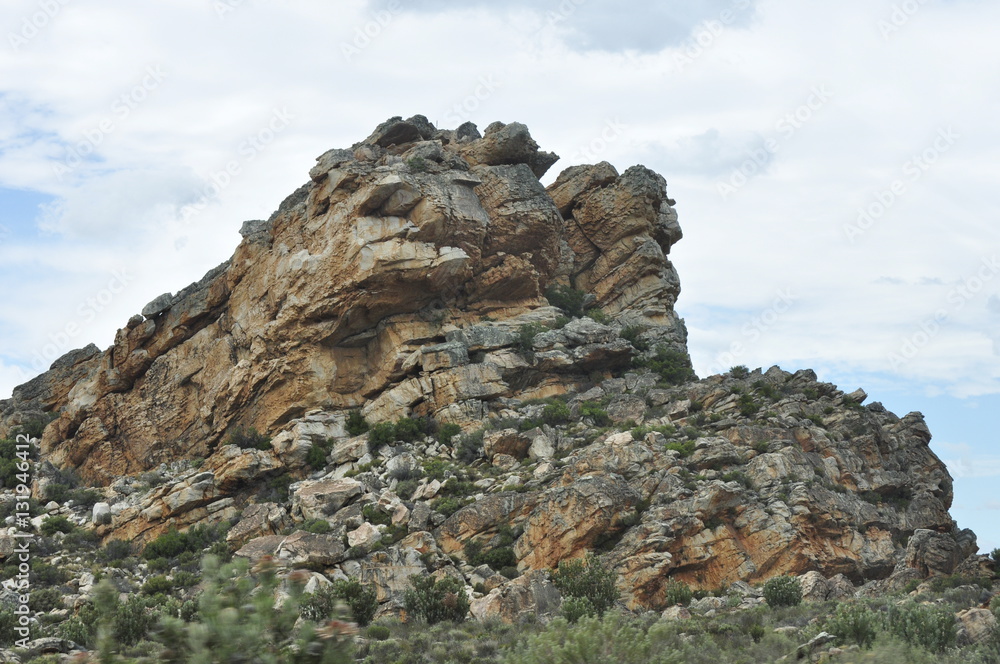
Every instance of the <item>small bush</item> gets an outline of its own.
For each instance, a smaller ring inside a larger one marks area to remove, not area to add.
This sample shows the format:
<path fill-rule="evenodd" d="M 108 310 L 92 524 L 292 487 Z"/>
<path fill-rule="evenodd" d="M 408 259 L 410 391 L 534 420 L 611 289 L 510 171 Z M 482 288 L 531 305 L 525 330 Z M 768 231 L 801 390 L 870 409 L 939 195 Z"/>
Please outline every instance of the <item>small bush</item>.
<path fill-rule="evenodd" d="M 369 586 L 364 586 L 355 579 L 341 579 L 334 582 L 333 587 L 334 594 L 348 605 L 356 622 L 363 626 L 370 623 L 378 608 L 377 595 L 375 589 Z"/>
<path fill-rule="evenodd" d="M 148 578 L 142 587 L 142 593 L 149 595 L 154 595 L 158 593 L 167 593 L 174 588 L 174 583 L 162 575 L 157 575 Z"/>
<path fill-rule="evenodd" d="M 417 575 L 409 578 L 412 588 L 404 593 L 404 606 L 408 614 L 432 624 L 447 620 L 455 622 L 462 622 L 468 613 L 470 604 L 462 582 L 452 577 L 436 580 L 430 576 Z"/>
<path fill-rule="evenodd" d="M 299 525 L 299 529 L 314 534 L 324 534 L 328 533 L 333 529 L 329 522 L 321 518 L 314 518 L 303 522 Z"/>
<path fill-rule="evenodd" d="M 423 437 L 427 424 L 425 420 L 402 417 L 395 424 L 395 439 L 405 442 L 413 442 Z"/>
<path fill-rule="evenodd" d="M 919 646 L 933 652 L 942 652 L 955 643 L 957 628 L 955 618 L 950 609 L 943 607 L 922 605 L 909 603 L 890 608 L 887 620 L 889 631 L 912 645 Z"/>
<path fill-rule="evenodd" d="M 403 500 L 407 500 L 411 499 L 415 491 L 419 485 L 419 480 L 411 478 L 412 479 L 403 480 L 398 482 L 395 489 L 395 493 Z"/>
<path fill-rule="evenodd" d="M 47 612 L 54 609 L 63 608 L 63 599 L 64 593 L 59 588 L 50 588 L 33 589 L 29 596 L 29 607 L 32 611 L 39 612 Z"/>
<path fill-rule="evenodd" d="M 314 443 L 308 450 L 305 461 L 313 470 L 321 470 L 327 465 L 327 461 L 329 450 L 319 445 Z"/>
<path fill-rule="evenodd" d="M 586 597 L 568 597 L 563 600 L 561 607 L 561 613 L 569 623 L 576 623 L 582 618 L 592 616 L 597 613 L 596 609 L 591 601 Z"/>
<path fill-rule="evenodd" d="M 825 629 L 829 632 L 838 636 L 850 643 L 854 643 L 865 649 L 870 648 L 878 635 L 880 622 L 878 615 L 866 605 L 861 603 L 841 603 L 837 607 L 833 617 L 828 620 Z"/>
<path fill-rule="evenodd" d="M 760 406 L 749 393 L 743 393 L 738 399 L 737 403 L 740 414 L 746 417 L 750 417 L 759 411 Z"/>
<path fill-rule="evenodd" d="M 627 326 L 621 330 L 620 337 L 627 341 L 638 351 L 643 352 L 649 349 L 649 342 L 641 338 L 640 336 L 643 330 L 640 326 Z"/>
<path fill-rule="evenodd" d="M 385 445 L 392 445 L 396 440 L 396 429 L 394 424 L 390 422 L 382 422 L 375 425 L 369 430 L 368 447 L 370 452 L 375 453 L 380 448 Z"/>
<path fill-rule="evenodd" d="M 584 311 L 584 303 L 586 296 L 585 292 L 571 287 L 556 284 L 550 287 L 545 291 L 545 296 L 550 305 L 560 308 L 570 317 L 579 317 L 583 315 Z"/>
<path fill-rule="evenodd" d="M 677 605 L 688 606 L 692 599 L 693 593 L 689 586 L 682 582 L 670 579 L 667 584 L 665 590 L 665 602 L 667 607 Z"/>
<path fill-rule="evenodd" d="M 370 503 L 363 506 L 362 510 L 362 514 L 365 520 L 373 525 L 389 525 L 391 522 L 391 517 L 383 511 L 376 505 L 371 503 Z"/>
<path fill-rule="evenodd" d="M 271 450 L 270 438 L 259 432 L 253 427 L 246 429 L 241 427 L 234 430 L 229 436 L 228 443 L 244 449 Z"/>
<path fill-rule="evenodd" d="M 800 582 L 796 578 L 789 576 L 781 576 L 771 578 L 764 584 L 763 593 L 765 600 L 770 607 L 774 608 L 788 606 L 796 606 L 800 604 L 802 600 L 802 591 Z"/>
<path fill-rule="evenodd" d="M 741 379 L 745 378 L 749 375 L 750 371 L 747 366 L 743 365 L 732 366 L 729 372 L 733 378 Z"/>
<path fill-rule="evenodd" d="M 56 515 L 48 518 L 42 522 L 40 529 L 42 534 L 46 536 L 51 536 L 58 532 L 65 533 L 70 533 L 74 531 L 76 527 L 65 515 Z"/>
<path fill-rule="evenodd" d="M 390 638 L 391 634 L 391 630 L 386 625 L 370 625 L 365 633 L 368 638 L 375 641 L 384 641 Z"/>
<path fill-rule="evenodd" d="M 639 366 L 645 366 L 660 376 L 661 380 L 669 384 L 678 385 L 697 378 L 691 366 L 690 359 L 687 353 L 681 350 L 673 349 L 665 345 L 661 345 L 656 348 L 656 353 L 652 358 L 639 362 Z"/>
<path fill-rule="evenodd" d="M 600 616 L 616 602 L 619 595 L 615 583 L 615 574 L 604 567 L 594 556 L 590 555 L 583 559 L 560 562 L 557 569 L 552 576 L 553 582 L 560 591 L 568 597 L 585 598 L 589 601 L 595 613 Z"/>
<path fill-rule="evenodd" d="M 354 436 L 358 436 L 368 431 L 370 426 L 359 410 L 350 411 L 346 420 L 346 429 L 349 435 Z"/>
<path fill-rule="evenodd" d="M 142 554 L 143 558 L 148 560 L 156 558 L 172 558 L 188 550 L 188 542 L 186 537 L 176 529 L 172 528 L 147 544 Z"/>
<path fill-rule="evenodd" d="M 568 406 L 564 403 L 560 401 L 556 401 L 545 406 L 543 410 L 542 417 L 543 422 L 551 426 L 555 426 L 560 424 L 564 424 L 570 421 L 571 417 L 571 412 Z"/>
<path fill-rule="evenodd" d="M 452 423 L 445 423 L 438 429 L 438 442 L 441 444 L 450 446 L 454 437 L 460 434 L 462 430 L 459 425 Z"/>
<path fill-rule="evenodd" d="M 998 621 L 1000 621 L 1000 594 L 993 596 L 990 602 L 990 609 Z"/>
<path fill-rule="evenodd" d="M 523 324 L 519 328 L 516 343 L 517 349 L 523 354 L 529 354 L 533 352 L 533 345 L 535 337 L 539 334 L 545 331 L 545 327 L 537 323 Z"/>
<path fill-rule="evenodd" d="M 456 449 L 458 460 L 463 463 L 470 464 L 480 458 L 483 454 L 483 445 L 484 431 L 480 430 L 475 432 L 464 434 L 459 437 Z"/>
<path fill-rule="evenodd" d="M 600 427 L 609 426 L 611 423 L 611 419 L 605 410 L 598 403 L 591 401 L 585 401 L 580 406 L 579 414 L 581 418 L 589 418 L 593 421 L 594 425 Z"/>
<path fill-rule="evenodd" d="M 443 496 L 435 500 L 431 505 L 432 509 L 440 513 L 446 517 L 450 516 L 466 505 L 470 501 L 456 496 Z"/>

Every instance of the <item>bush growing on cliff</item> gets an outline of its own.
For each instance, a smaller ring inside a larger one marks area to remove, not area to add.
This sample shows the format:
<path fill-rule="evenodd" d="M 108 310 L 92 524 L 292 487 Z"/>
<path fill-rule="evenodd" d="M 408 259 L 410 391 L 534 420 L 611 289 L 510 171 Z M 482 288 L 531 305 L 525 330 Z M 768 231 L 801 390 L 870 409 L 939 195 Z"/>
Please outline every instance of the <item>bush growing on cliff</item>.
<path fill-rule="evenodd" d="M 370 426 L 359 410 L 351 410 L 348 415 L 345 426 L 348 434 L 352 436 L 358 436 L 368 431 Z"/>
<path fill-rule="evenodd" d="M 230 433 L 228 440 L 228 444 L 236 445 L 242 449 L 255 449 L 265 451 L 271 449 L 271 441 L 269 437 L 259 432 L 253 427 L 246 429 L 239 427 Z"/>
<path fill-rule="evenodd" d="M 889 631 L 912 645 L 919 646 L 933 652 L 941 652 L 954 644 L 957 632 L 955 617 L 951 610 L 945 607 L 908 603 L 897 606 L 891 606 L 886 620 Z"/>
<path fill-rule="evenodd" d="M 790 576 L 780 576 L 769 579 L 765 584 L 762 591 L 766 602 L 771 608 L 790 606 L 796 606 L 800 604 L 802 600 L 802 592 L 801 585 L 797 578 Z"/>
<path fill-rule="evenodd" d="M 863 648 L 870 648 L 875 641 L 879 633 L 880 619 L 878 615 L 864 603 L 845 603 L 838 606 L 833 616 L 827 621 L 825 630 L 838 636 L 850 643 L 854 643 Z"/>
<path fill-rule="evenodd" d="M 686 352 L 671 348 L 665 345 L 661 345 L 656 348 L 656 354 L 651 358 L 638 361 L 637 365 L 646 367 L 659 376 L 663 382 L 673 385 L 678 385 L 697 378 L 691 366 L 689 357 Z"/>
<path fill-rule="evenodd" d="M 584 303 L 586 296 L 585 292 L 571 287 L 556 284 L 550 287 L 545 291 L 545 296 L 550 305 L 560 308 L 569 316 L 574 317 L 579 317 L 583 315 L 584 311 Z"/>
<path fill-rule="evenodd" d="M 596 614 L 600 616 L 616 602 L 619 595 L 615 582 L 615 574 L 604 567 L 596 557 L 589 555 L 584 559 L 561 561 L 552 575 L 553 582 L 565 597 L 585 599 Z M 575 602 L 569 606 L 577 614 L 582 607 L 581 603 Z"/>
<path fill-rule="evenodd" d="M 404 593 L 404 605 L 407 613 L 430 624 L 446 621 L 462 622 L 468 613 L 470 604 L 462 582 L 452 577 L 436 580 L 433 576 L 416 575 L 410 577 L 411 588 Z"/>

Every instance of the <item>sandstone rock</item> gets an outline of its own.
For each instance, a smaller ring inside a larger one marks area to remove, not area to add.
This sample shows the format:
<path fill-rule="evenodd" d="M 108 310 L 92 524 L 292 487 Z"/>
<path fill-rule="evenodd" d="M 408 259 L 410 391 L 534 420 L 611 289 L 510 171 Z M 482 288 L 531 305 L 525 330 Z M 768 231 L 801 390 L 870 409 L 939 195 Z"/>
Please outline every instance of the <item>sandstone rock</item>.
<path fill-rule="evenodd" d="M 692 615 L 689 609 L 685 607 L 677 605 L 668 608 L 663 611 L 661 615 L 662 619 L 671 621 L 686 620 L 690 619 Z"/>
<path fill-rule="evenodd" d="M 479 620 L 498 619 L 509 624 L 517 623 L 525 616 L 531 615 L 543 618 L 556 612 L 561 602 L 561 595 L 543 572 L 529 572 L 500 587 L 495 588 L 482 598 L 471 600 L 470 613 Z"/>
<path fill-rule="evenodd" d="M 960 646 L 965 645 L 982 643 L 989 639 L 997 627 L 997 621 L 991 610 L 980 608 L 971 608 L 959 612 L 956 616 L 959 626 L 957 637 L 957 642 Z"/>
<path fill-rule="evenodd" d="M 292 515 L 304 519 L 324 518 L 335 513 L 348 503 L 362 494 L 363 486 L 359 481 L 349 478 L 333 479 L 308 480 L 300 483 L 295 487 L 292 503 Z"/>
<path fill-rule="evenodd" d="M 251 539 L 280 533 L 290 522 L 287 512 L 283 507 L 275 503 L 257 503 L 249 506 L 243 511 L 241 518 L 227 533 L 227 542 L 235 546 L 240 547 Z"/>
<path fill-rule="evenodd" d="M 99 525 L 106 525 L 111 523 L 112 517 L 110 504 L 106 502 L 96 502 L 92 509 L 92 523 Z"/>
<path fill-rule="evenodd" d="M 503 429 L 505 430 L 487 432 L 483 440 L 483 448 L 487 458 L 492 459 L 498 454 L 507 455 L 519 459 L 525 458 L 533 441 L 516 429 Z"/>
<path fill-rule="evenodd" d="M 381 531 L 375 526 L 369 523 L 365 522 L 355 529 L 347 533 L 348 542 L 348 546 L 353 547 L 367 547 L 372 545 L 381 539 Z"/>
<path fill-rule="evenodd" d="M 332 566 L 344 560 L 345 549 L 340 538 L 332 535 L 321 535 L 297 531 L 289 536 L 272 535 L 252 539 L 234 553 L 255 562 L 266 556 L 271 556 L 283 563 L 294 566 L 314 565 L 325 566 Z"/>
<path fill-rule="evenodd" d="M 910 537 L 907 544 L 905 556 L 905 565 L 919 570 L 922 575 L 950 575 L 956 566 L 976 551 L 975 538 L 958 538 L 950 533 L 941 533 L 926 529 L 917 529 Z"/>

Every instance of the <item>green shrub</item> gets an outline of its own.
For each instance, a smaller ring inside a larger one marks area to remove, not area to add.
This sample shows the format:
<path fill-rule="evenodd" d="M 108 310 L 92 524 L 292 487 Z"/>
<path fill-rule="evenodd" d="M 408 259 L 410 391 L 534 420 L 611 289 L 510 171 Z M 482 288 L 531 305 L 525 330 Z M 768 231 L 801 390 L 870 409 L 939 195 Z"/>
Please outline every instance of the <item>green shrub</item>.
<path fill-rule="evenodd" d="M 459 425 L 452 423 L 445 423 L 438 429 L 438 442 L 441 444 L 450 446 L 454 437 L 463 431 Z"/>
<path fill-rule="evenodd" d="M 833 616 L 827 621 L 825 630 L 850 643 L 854 643 L 865 649 L 870 648 L 875 641 L 879 631 L 880 620 L 878 615 L 864 603 L 841 603 L 837 607 Z"/>
<path fill-rule="evenodd" d="M 617 601 L 619 594 L 615 584 L 615 574 L 604 567 L 594 555 L 589 555 L 584 559 L 561 561 L 552 576 L 554 585 L 567 597 L 587 598 L 597 615 L 601 615 Z"/>
<path fill-rule="evenodd" d="M 544 294 L 550 305 L 560 308 L 569 316 L 574 317 L 579 317 L 583 315 L 584 311 L 584 303 L 586 296 L 585 292 L 571 287 L 557 284 L 548 288 Z"/>
<path fill-rule="evenodd" d="M 373 426 L 369 431 L 368 445 L 369 451 L 373 453 L 377 452 L 379 448 L 385 445 L 391 445 L 397 440 L 396 435 L 396 428 L 394 424 L 390 422 L 382 422 Z"/>
<path fill-rule="evenodd" d="M 65 515 L 56 515 L 48 518 L 42 522 L 40 529 L 41 533 L 46 536 L 51 536 L 58 532 L 65 533 L 70 533 L 74 531 L 76 527 Z"/>
<path fill-rule="evenodd" d="M 324 534 L 329 533 L 333 528 L 327 520 L 320 518 L 315 518 L 304 521 L 299 525 L 299 529 L 314 534 Z"/>
<path fill-rule="evenodd" d="M 670 579 L 665 588 L 665 603 L 667 607 L 677 605 L 688 606 L 692 599 L 693 593 L 689 586 L 682 582 Z"/>
<path fill-rule="evenodd" d="M 570 623 L 576 623 L 582 618 L 592 616 L 597 613 L 596 609 L 591 601 L 586 597 L 568 597 L 563 600 L 560 609 L 561 615 Z"/>
<path fill-rule="evenodd" d="M 551 426 L 555 426 L 561 424 L 565 424 L 571 420 L 571 412 L 568 406 L 564 403 L 560 401 L 556 401 L 545 406 L 543 410 L 542 417 L 543 422 Z"/>
<path fill-rule="evenodd" d="M 470 604 L 462 582 L 452 577 L 436 580 L 432 576 L 424 575 L 410 576 L 411 588 L 404 593 L 404 606 L 408 614 L 432 624 L 447 620 L 454 622 L 462 622 L 468 613 Z"/>
<path fill-rule="evenodd" d="M 294 581 L 287 584 L 289 594 L 279 607 L 275 602 L 275 591 L 282 580 L 277 577 L 274 566 L 263 563 L 257 566 L 252 577 L 248 575 L 248 563 L 242 560 L 222 567 L 213 556 L 207 556 L 203 563 L 204 590 L 198 600 L 198 622 L 188 622 L 184 617 L 168 615 L 162 618 L 155 638 L 167 647 L 166 661 L 176 664 L 195 662 L 207 664 L 241 662 L 301 662 L 337 664 L 353 661 L 351 655 L 354 626 L 335 619 L 318 628 L 310 619 L 296 627 L 300 617 L 300 604 L 302 600 L 302 583 Z"/>
<path fill-rule="evenodd" d="M 588 311 L 586 315 L 599 324 L 606 325 L 610 323 L 611 319 L 603 310 L 594 308 Z"/>
<path fill-rule="evenodd" d="M 800 604 L 802 600 L 802 591 L 800 582 L 795 577 L 787 576 L 780 576 L 769 579 L 764 585 L 763 592 L 765 600 L 770 607 L 774 608 L 788 606 L 796 606 Z"/>
<path fill-rule="evenodd" d="M 63 608 L 63 601 L 64 592 L 57 588 L 51 587 L 47 588 L 33 589 L 29 596 L 29 607 L 32 611 L 39 612 L 47 612 L 54 609 Z"/>
<path fill-rule="evenodd" d="M 533 352 L 533 344 L 536 336 L 547 329 L 539 323 L 534 323 L 521 325 L 518 330 L 516 345 L 517 349 L 523 354 L 529 354 Z"/>
<path fill-rule="evenodd" d="M 581 418 L 589 418 L 593 421 L 594 425 L 600 427 L 609 426 L 611 423 L 611 419 L 603 408 L 598 403 L 591 401 L 585 401 L 580 405 L 579 414 Z"/>
<path fill-rule="evenodd" d="M 356 622 L 363 626 L 370 623 L 378 608 L 377 595 L 375 589 L 369 586 L 364 586 L 355 579 L 341 579 L 334 582 L 332 587 L 335 595 L 347 604 Z"/>
<path fill-rule="evenodd" d="M 695 441 L 690 439 L 689 440 L 668 442 L 665 446 L 666 451 L 667 450 L 677 451 L 681 457 L 689 457 L 695 450 Z"/>
<path fill-rule="evenodd" d="M 758 412 L 760 406 L 748 392 L 740 395 L 737 401 L 738 408 L 741 415 L 748 417 Z"/>
<path fill-rule="evenodd" d="M 395 439 L 405 442 L 414 442 L 423 437 L 427 426 L 427 420 L 402 417 L 395 424 Z"/>
<path fill-rule="evenodd" d="M 673 349 L 665 345 L 661 345 L 656 348 L 655 354 L 652 358 L 638 362 L 639 366 L 645 366 L 655 373 L 666 383 L 674 385 L 679 385 L 691 380 L 695 380 L 696 376 L 691 366 L 690 359 L 687 353 L 681 350 Z"/>
<path fill-rule="evenodd" d="M 1000 564 L 1000 548 L 996 548 L 991 551 L 990 556 L 994 563 Z"/>
<path fill-rule="evenodd" d="M 270 438 L 259 432 L 253 427 L 246 429 L 239 427 L 230 433 L 228 440 L 228 444 L 236 445 L 242 449 L 255 449 L 265 451 L 271 449 Z"/>
<path fill-rule="evenodd" d="M 692 643 L 688 646 L 672 636 L 671 626 L 661 622 L 649 626 L 641 620 L 622 615 L 617 612 L 608 612 L 602 617 L 583 617 L 574 624 L 565 619 L 557 618 L 544 630 L 529 635 L 502 660 L 507 664 L 678 664 L 736 661 L 745 662 L 766 660 L 752 660 L 743 656 L 731 660 L 717 659 L 721 654 L 718 646 L 711 641 L 699 639 L 693 635 L 688 637 Z"/>
<path fill-rule="evenodd" d="M 19 636 L 14 628 L 18 625 L 18 620 L 12 610 L 0 610 L 0 648 L 9 648 Z"/>
<path fill-rule="evenodd" d="M 949 608 L 910 603 L 890 607 L 887 618 L 887 624 L 890 632 L 912 645 L 919 646 L 933 652 L 942 652 L 955 643 L 957 628 L 954 615 Z"/>
<path fill-rule="evenodd" d="M 738 365 L 731 367 L 729 374 L 734 378 L 741 379 L 745 378 L 749 375 L 750 371 L 746 365 Z"/>
<path fill-rule="evenodd" d="M 391 630 L 386 625 L 370 625 L 366 631 L 365 635 L 368 638 L 375 641 L 384 641 L 390 638 L 391 634 Z"/>
<path fill-rule="evenodd" d="M 65 501 L 70 490 L 68 485 L 56 482 L 50 482 L 45 486 L 44 495 L 45 501 L 54 501 L 61 504 Z"/>
<path fill-rule="evenodd" d="M 321 470 L 327 465 L 327 461 L 329 450 L 325 449 L 321 446 L 314 443 L 308 450 L 305 461 L 313 470 Z"/>
<path fill-rule="evenodd" d="M 173 582 L 163 575 L 157 575 L 148 578 L 141 589 L 144 594 L 150 595 L 154 595 L 158 593 L 167 593 L 174 588 Z"/>
<path fill-rule="evenodd" d="M 146 560 L 157 558 L 172 558 L 187 550 L 189 543 L 185 535 L 181 533 L 174 528 L 172 528 L 147 544 L 143 551 L 142 555 Z"/>
<path fill-rule="evenodd" d="M 638 351 L 643 352 L 649 349 L 649 342 L 641 338 L 640 336 L 643 330 L 640 326 L 627 326 L 621 330 L 620 337 L 627 341 Z"/>
<path fill-rule="evenodd" d="M 415 156 L 406 160 L 405 163 L 409 170 L 415 173 L 422 173 L 427 171 L 428 167 L 427 161 L 422 156 Z"/>
<path fill-rule="evenodd" d="M 365 520 L 373 525 L 389 525 L 391 522 L 391 517 L 377 506 L 375 503 L 370 503 L 363 506 L 362 510 L 362 514 Z"/>
<path fill-rule="evenodd" d="M 998 621 L 1000 621 L 1000 594 L 994 595 L 989 604 L 990 609 Z"/>
<path fill-rule="evenodd" d="M 346 420 L 346 429 L 349 435 L 354 436 L 358 436 L 368 431 L 370 427 L 368 423 L 359 410 L 350 411 Z"/>
<path fill-rule="evenodd" d="M 458 460 L 463 463 L 470 464 L 480 458 L 483 454 L 483 446 L 484 430 L 477 430 L 479 431 L 461 435 L 459 438 L 456 451 Z"/>
<path fill-rule="evenodd" d="M 396 494 L 403 500 L 407 500 L 411 499 L 415 491 L 419 485 L 419 480 L 414 478 L 403 480 L 398 482 L 395 489 Z"/>
<path fill-rule="evenodd" d="M 498 572 L 504 569 L 516 566 L 517 560 L 512 547 L 508 545 L 496 546 L 484 551 L 481 543 L 471 540 L 465 544 L 464 553 L 469 564 L 477 567 L 484 564 Z"/>
<path fill-rule="evenodd" d="M 215 546 L 222 542 L 222 548 L 226 549 L 224 541 L 229 524 L 224 522 L 213 525 L 197 525 L 182 533 L 172 528 L 147 544 L 141 556 L 147 560 L 160 559 L 171 559 L 187 554 L 195 560 L 194 554 L 199 554 L 209 546 Z"/>

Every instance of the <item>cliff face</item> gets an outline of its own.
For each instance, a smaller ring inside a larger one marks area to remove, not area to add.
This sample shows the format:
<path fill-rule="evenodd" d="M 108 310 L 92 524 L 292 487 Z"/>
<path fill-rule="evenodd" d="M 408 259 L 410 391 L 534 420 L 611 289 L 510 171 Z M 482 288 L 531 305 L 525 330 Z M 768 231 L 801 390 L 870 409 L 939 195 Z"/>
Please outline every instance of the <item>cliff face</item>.
<path fill-rule="evenodd" d="M 409 414 L 442 414 L 463 422 L 482 416 L 482 401 L 547 387 L 549 392 L 566 390 L 584 372 L 603 367 L 602 358 L 560 365 L 558 376 L 526 376 L 506 358 L 440 360 L 427 349 L 488 318 L 501 333 L 527 317 L 555 318 L 541 294 L 551 284 L 571 284 L 595 294 L 602 310 L 661 327 L 660 335 L 683 344 L 683 329 L 671 308 L 679 289 L 677 275 L 664 255 L 681 234 L 661 177 L 639 166 L 619 176 L 609 164 L 569 169 L 554 186 L 551 198 L 538 179 L 557 157 L 540 151 L 522 124 L 492 124 L 481 139 L 473 126 L 439 132 L 419 116 L 406 121 L 391 119 L 351 150 L 331 150 L 320 157 L 309 182 L 289 197 L 269 220 L 244 223 L 242 241 L 231 260 L 180 293 L 158 297 L 119 332 L 112 347 L 100 354 L 94 347 L 63 359 L 60 367 L 17 389 L 6 406 L 8 426 L 16 413 L 42 410 L 60 415 L 44 434 L 43 450 L 56 465 L 71 465 L 95 483 L 148 469 L 180 456 L 206 456 L 237 425 L 272 432 L 312 408 L 341 409 L 368 404 L 365 412 L 377 421 Z M 510 386 L 511 371 L 517 371 L 517 389 Z M 613 357 L 626 362 L 629 353 L 618 351 Z"/>
<path fill-rule="evenodd" d="M 950 519 L 951 477 L 928 446 L 930 434 L 918 413 L 899 419 L 858 392 L 846 395 L 807 372 L 737 372 L 696 381 L 690 371 L 683 324 L 673 309 L 680 283 L 667 255 L 682 235 L 662 177 L 638 165 L 620 174 L 608 163 L 568 168 L 547 190 L 538 179 L 554 162 L 518 123 L 439 130 L 420 117 L 391 119 L 351 149 L 320 155 L 307 183 L 285 200 L 269 220 L 245 222 L 235 255 L 189 288 L 154 299 L 117 334 L 113 347 L 72 352 L 1 404 L 0 433 L 40 413 L 54 415 L 41 440 L 43 458 L 105 488 L 113 520 L 97 528 L 101 536 L 148 540 L 169 527 L 233 519 L 230 542 L 248 557 L 269 555 L 375 581 L 385 607 L 397 602 L 407 576 L 429 570 L 460 576 L 477 589 L 474 612 L 507 617 L 549 602 L 552 589 L 535 571 L 596 549 L 616 571 L 629 606 L 657 606 L 669 577 L 707 588 L 786 573 L 821 572 L 834 588 L 901 583 L 915 576 L 950 573 L 975 551 L 975 537 Z M 372 424 L 409 417 L 459 425 L 463 435 L 389 430 L 386 440 L 348 433 L 347 415 L 355 408 Z M 525 575 L 512 582 L 470 559 L 456 564 L 470 542 L 499 551 Z M 250 426 L 272 437 L 268 449 L 245 449 L 225 443 Z M 326 519 L 331 534 L 288 534 L 298 522 Z M 391 536 L 371 523 L 375 509 L 394 525 Z M 299 479 L 287 496 L 265 488 Z"/>

